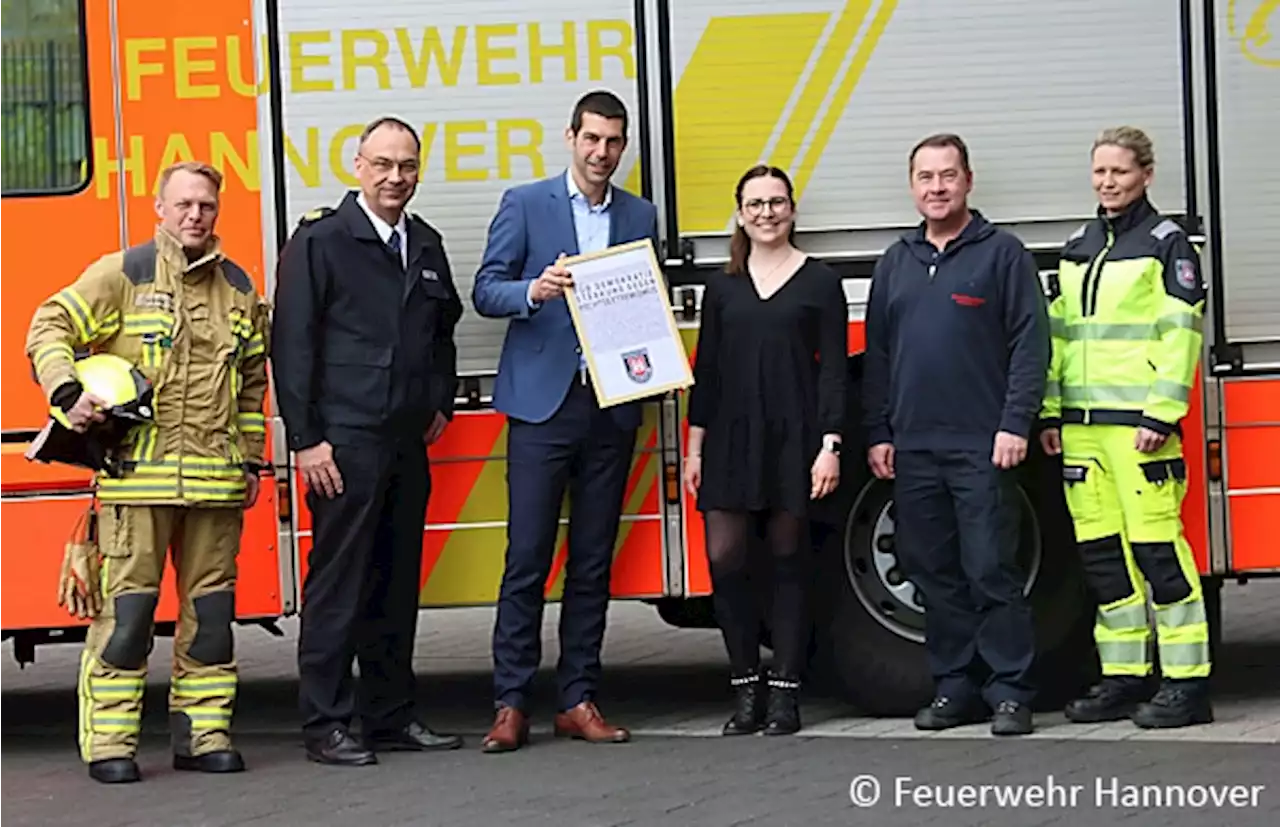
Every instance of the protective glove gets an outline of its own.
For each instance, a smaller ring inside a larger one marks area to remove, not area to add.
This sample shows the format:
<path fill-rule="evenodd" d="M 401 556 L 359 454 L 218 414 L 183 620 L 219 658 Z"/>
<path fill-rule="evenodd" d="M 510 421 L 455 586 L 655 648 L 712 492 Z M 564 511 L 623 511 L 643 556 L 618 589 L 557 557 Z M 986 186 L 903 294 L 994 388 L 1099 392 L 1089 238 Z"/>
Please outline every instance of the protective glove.
<path fill-rule="evenodd" d="M 102 610 L 99 549 L 96 540 L 96 517 L 92 508 L 78 520 L 71 539 L 66 545 L 58 586 L 58 605 L 66 607 L 70 615 L 84 619 L 95 618 Z"/>

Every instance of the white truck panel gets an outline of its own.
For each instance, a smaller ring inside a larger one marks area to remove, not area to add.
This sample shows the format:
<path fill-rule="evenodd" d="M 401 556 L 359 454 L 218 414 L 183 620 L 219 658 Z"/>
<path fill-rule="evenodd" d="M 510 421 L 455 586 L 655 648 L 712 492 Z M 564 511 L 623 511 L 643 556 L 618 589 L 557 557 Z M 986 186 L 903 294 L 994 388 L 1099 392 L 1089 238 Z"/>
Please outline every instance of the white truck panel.
<path fill-rule="evenodd" d="M 934 131 L 956 131 L 969 142 L 976 179 L 972 203 L 991 219 L 1013 226 L 1031 245 L 1056 246 L 1094 210 L 1089 177 L 1089 147 L 1104 127 L 1130 123 L 1145 129 L 1156 143 L 1160 166 L 1152 197 L 1161 209 L 1179 213 L 1184 207 L 1179 7 L 1169 0 L 1080 0 L 1070 3 L 1018 0 L 971 0 L 961 3 L 932 0 L 806 0 L 785 4 L 760 0 L 672 0 L 681 235 L 700 236 L 697 259 L 710 263 L 725 257 L 724 237 L 732 228 L 732 184 L 748 164 L 763 158 L 790 171 L 800 192 L 799 221 L 809 251 L 873 255 L 918 219 L 907 189 L 907 153 L 916 140 Z M 759 151 L 738 147 L 736 173 L 707 174 L 736 152 L 727 141 L 683 134 L 681 125 L 704 100 L 683 97 L 684 72 L 691 64 L 705 72 L 692 53 L 704 47 L 709 18 L 733 16 L 739 41 L 735 62 L 724 60 L 721 96 L 712 102 L 739 122 L 724 134 L 760 143 Z M 718 196 L 720 212 L 707 212 L 702 205 Z M 768 142 L 755 135 L 763 118 Z M 724 192 L 707 194 L 710 184 Z"/>
<path fill-rule="evenodd" d="M 1222 264 L 1225 295 L 1215 299 L 1224 302 L 1227 339 L 1232 342 L 1280 342 L 1280 268 L 1276 267 L 1277 243 L 1280 239 L 1280 9 L 1270 3 L 1270 20 L 1264 17 L 1267 5 L 1263 0 L 1220 1 L 1216 23 L 1221 181 Z"/>
<path fill-rule="evenodd" d="M 592 88 L 605 87 L 620 95 L 635 118 L 636 92 L 632 2 L 628 0 L 481 0 L 425 3 L 414 0 L 392 0 L 367 7 L 338 0 L 280 0 L 279 11 L 286 147 L 287 215 L 291 228 L 302 214 L 320 205 L 335 205 L 355 182 L 350 177 L 360 129 L 378 116 L 395 114 L 420 129 L 426 161 L 420 186 L 410 208 L 442 232 L 466 309 L 457 334 L 460 373 L 494 370 L 506 323 L 479 318 L 470 307 L 470 292 L 491 219 L 504 188 L 562 171 L 570 160 L 563 136 L 575 99 Z M 633 140 L 621 164 L 622 178 L 634 164 L 637 143 Z M 351 57 L 372 56 L 368 65 L 357 66 Z M 535 58 L 533 42 L 543 44 L 542 56 Z M 553 51 L 567 42 L 570 50 Z"/>

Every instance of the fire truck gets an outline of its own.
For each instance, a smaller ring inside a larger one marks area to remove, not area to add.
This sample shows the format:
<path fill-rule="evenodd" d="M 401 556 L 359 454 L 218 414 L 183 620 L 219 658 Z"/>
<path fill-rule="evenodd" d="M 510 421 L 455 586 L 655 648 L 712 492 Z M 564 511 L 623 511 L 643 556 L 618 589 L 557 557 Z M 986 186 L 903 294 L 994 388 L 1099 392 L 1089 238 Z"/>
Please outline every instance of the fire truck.
<path fill-rule="evenodd" d="M 223 0 L 196 8 L 148 0 L 5 0 L 3 36 L 3 453 L 1 458 L 2 633 L 25 664 L 41 643 L 82 640 L 86 628 L 55 605 L 55 587 L 64 543 L 92 493 L 91 476 L 72 467 L 29 463 L 23 453 L 49 413 L 24 355 L 24 334 L 35 306 L 102 254 L 149 238 L 158 172 L 179 159 L 205 159 L 226 173 L 219 230 L 226 249 L 270 298 L 278 251 L 305 212 L 334 203 L 356 182 L 350 170 L 360 129 L 376 116 L 395 113 L 420 129 L 424 173 L 412 209 L 441 230 L 464 296 L 481 255 L 488 223 L 504 188 L 562 171 L 569 157 L 563 138 L 572 103 L 589 88 L 610 88 L 627 102 L 633 121 L 617 184 L 656 203 L 670 300 L 690 356 L 696 349 L 702 280 L 726 261 L 737 176 L 760 159 L 790 170 L 798 190 L 799 247 L 841 270 L 848 300 L 849 427 L 838 503 L 847 519 L 837 529 L 815 533 L 813 669 L 865 713 L 894 714 L 914 709 L 931 691 L 922 647 L 924 609 L 896 560 L 892 486 L 873 480 L 865 465 L 858 406 L 865 301 L 874 261 L 917 220 L 907 188 L 907 150 L 928 132 L 958 131 L 972 146 L 976 208 L 1023 239 L 1048 279 L 1063 241 L 1095 210 L 1088 165 L 1091 140 L 1104 127 L 1131 123 L 1149 132 L 1158 149 L 1153 201 L 1201 243 L 1210 283 L 1203 363 L 1184 431 L 1191 477 L 1183 515 L 1214 615 L 1221 582 L 1280 573 L 1280 293 L 1273 248 L 1280 219 L 1280 36 L 1277 0 L 968 0 L 494 0 L 487 3 L 386 1 L 366 7 L 314 0 Z M 490 407 L 490 389 L 504 328 L 468 309 L 459 328 L 458 415 L 431 453 L 434 485 L 423 532 L 423 610 L 494 603 L 505 549 L 505 420 Z M 714 626 L 702 521 L 680 482 L 686 432 L 682 392 L 650 402 L 636 444 L 611 576 L 614 599 L 649 602 L 675 626 Z M 1090 659 L 1092 604 L 1084 587 L 1055 462 L 1034 451 L 1022 470 L 1024 567 L 1046 676 L 1078 676 Z M 237 597 L 238 620 L 279 632 L 277 621 L 297 613 L 313 535 L 302 488 L 278 418 L 269 419 L 272 479 L 245 522 Z M 169 578 L 159 608 L 157 632 L 172 633 L 177 606 Z M 566 552 L 564 530 L 545 594 L 560 597 Z"/>

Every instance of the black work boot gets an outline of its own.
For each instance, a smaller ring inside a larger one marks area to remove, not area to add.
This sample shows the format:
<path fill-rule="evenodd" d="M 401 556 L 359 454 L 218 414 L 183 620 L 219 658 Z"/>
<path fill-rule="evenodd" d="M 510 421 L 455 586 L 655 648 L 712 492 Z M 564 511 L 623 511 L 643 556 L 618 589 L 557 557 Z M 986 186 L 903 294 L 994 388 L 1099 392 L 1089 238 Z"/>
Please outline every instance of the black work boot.
<path fill-rule="evenodd" d="M 1144 729 L 1187 727 L 1192 725 L 1212 723 L 1214 716 L 1208 693 L 1207 679 L 1186 679 L 1182 680 L 1164 679 L 1160 689 L 1150 701 L 1140 704 L 1132 716 L 1133 723 Z"/>
<path fill-rule="evenodd" d="M 757 733 L 764 725 L 765 715 L 765 688 L 760 674 L 755 671 L 733 676 L 730 682 L 735 694 L 735 710 L 733 715 L 725 724 L 721 734 L 728 736 Z"/>
<path fill-rule="evenodd" d="M 132 758 L 110 758 L 91 762 L 88 767 L 90 778 L 105 784 L 113 784 L 137 782 L 141 780 L 140 772 L 136 761 Z"/>
<path fill-rule="evenodd" d="M 1076 723 L 1094 723 L 1119 720 L 1131 717 L 1140 703 L 1151 697 L 1153 688 L 1147 679 L 1135 676 L 1106 676 L 1100 682 L 1089 688 L 1084 697 L 1069 702 L 1063 710 L 1067 719 Z"/>
<path fill-rule="evenodd" d="M 990 716 L 984 704 L 977 700 L 960 700 L 940 695 L 927 707 L 918 711 L 914 719 L 914 724 L 917 730 L 937 731 L 965 725 L 985 722 Z"/>
<path fill-rule="evenodd" d="M 798 699 L 800 687 L 800 682 L 797 678 L 771 673 L 767 681 L 768 695 L 765 725 L 763 731 L 764 735 L 786 735 L 793 734 L 801 729 L 800 713 Z"/>
<path fill-rule="evenodd" d="M 210 752 L 195 756 L 175 754 L 173 758 L 173 766 L 175 770 L 188 771 L 195 771 L 207 773 L 231 773 L 244 771 L 246 767 L 241 755 L 235 748 Z"/>
<path fill-rule="evenodd" d="M 1033 716 L 1030 706 L 1015 700 L 1006 700 L 1000 702 L 995 709 L 991 728 L 992 734 L 999 736 L 1018 735 L 1027 735 L 1033 731 Z"/>

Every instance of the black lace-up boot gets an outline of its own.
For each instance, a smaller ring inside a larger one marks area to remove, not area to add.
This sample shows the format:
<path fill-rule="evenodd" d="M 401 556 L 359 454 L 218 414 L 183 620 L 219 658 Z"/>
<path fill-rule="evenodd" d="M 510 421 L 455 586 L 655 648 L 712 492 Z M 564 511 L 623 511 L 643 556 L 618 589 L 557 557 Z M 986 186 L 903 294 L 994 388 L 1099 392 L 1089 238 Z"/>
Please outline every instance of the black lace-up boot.
<path fill-rule="evenodd" d="M 1090 688 L 1083 697 L 1069 702 L 1064 711 L 1070 721 L 1078 723 L 1093 723 L 1120 720 L 1130 717 L 1136 710 L 1139 704 L 1151 697 L 1153 688 L 1149 680 L 1134 676 L 1108 676 Z"/>
<path fill-rule="evenodd" d="M 1164 679 L 1160 689 L 1150 701 L 1139 705 L 1131 718 L 1138 727 L 1149 729 L 1162 728 L 1174 728 L 1210 723 L 1215 719 L 1208 694 L 1208 684 L 1206 679 L 1190 679 L 1182 680 Z"/>
<path fill-rule="evenodd" d="M 764 725 L 765 713 L 765 688 L 760 674 L 755 671 L 732 677 L 730 682 L 735 694 L 736 704 L 734 714 L 724 726 L 722 734 L 727 736 L 757 733 Z"/>
<path fill-rule="evenodd" d="M 801 685 L 799 679 L 784 675 L 770 674 L 767 683 L 769 692 L 765 726 L 763 731 L 765 735 L 786 735 L 793 734 L 801 729 L 800 713 L 798 699 Z"/>

